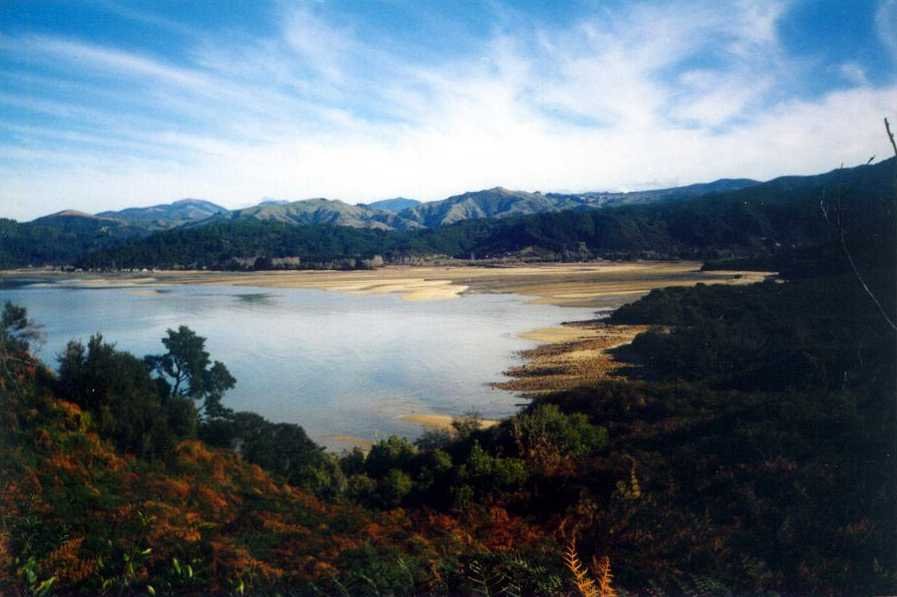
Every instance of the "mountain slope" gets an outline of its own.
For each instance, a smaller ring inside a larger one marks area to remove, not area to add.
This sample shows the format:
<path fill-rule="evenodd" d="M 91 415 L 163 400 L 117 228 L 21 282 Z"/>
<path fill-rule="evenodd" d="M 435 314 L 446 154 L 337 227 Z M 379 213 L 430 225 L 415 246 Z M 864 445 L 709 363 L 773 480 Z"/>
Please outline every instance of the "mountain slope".
<path fill-rule="evenodd" d="M 386 199 L 373 202 L 365 205 L 370 208 L 397 213 L 407 209 L 415 207 L 421 204 L 421 202 L 416 200 L 402 197 L 395 197 L 397 198 Z"/>
<path fill-rule="evenodd" d="M 65 210 L 34 219 L 32 223 L 38 225 L 68 227 L 82 227 L 95 228 L 105 226 L 116 226 L 122 224 L 121 220 L 100 215 L 94 215 L 76 210 Z"/>
<path fill-rule="evenodd" d="M 477 255 L 498 255 L 536 249 L 547 254 L 565 254 L 585 251 L 584 255 L 637 255 L 706 257 L 715 253 L 769 254 L 798 247 L 820 245 L 832 242 L 836 233 L 834 212 L 841 203 L 844 230 L 858 244 L 885 246 L 894 239 L 895 195 L 894 171 L 895 157 L 873 165 L 837 170 L 819 175 L 782 177 L 740 190 L 703 195 L 692 199 L 530 216 L 498 221 L 487 227 L 460 224 L 454 235 L 476 245 Z M 827 206 L 825 214 L 820 207 L 822 200 Z"/>
<path fill-rule="evenodd" d="M 224 218 L 231 220 L 253 220 L 279 222 L 300 225 L 327 225 L 384 230 L 400 230 L 420 227 L 412 222 L 408 222 L 395 214 L 362 205 L 350 205 L 338 200 L 316 198 L 283 204 L 265 203 L 252 207 L 234 211 Z"/>
<path fill-rule="evenodd" d="M 501 187 L 466 193 L 442 200 L 422 204 L 397 212 L 401 217 L 418 223 L 429 228 L 435 228 L 467 220 L 489 218 L 496 219 L 585 208 L 597 208 L 647 204 L 661 201 L 688 199 L 714 193 L 744 189 L 761 183 L 748 179 L 721 179 L 708 183 L 701 183 L 680 187 L 630 192 L 591 192 L 579 194 L 547 193 L 513 191 Z"/>
<path fill-rule="evenodd" d="M 216 215 L 228 213 L 227 209 L 211 202 L 198 199 L 183 199 L 172 203 L 139 208 L 129 208 L 118 211 L 107 211 L 96 214 L 98 217 L 113 218 L 127 223 L 152 229 L 163 229 L 172 228 L 183 224 L 201 221 Z"/>
<path fill-rule="evenodd" d="M 129 225 L 121 221 L 68 210 L 23 223 L 0 218 L 0 268 L 4 268 L 51 264 L 61 265 L 73 263 L 87 253 L 117 246 L 128 240 L 145 236 L 150 233 L 146 229 Z"/>
<path fill-rule="evenodd" d="M 873 165 L 843 169 L 812 176 L 788 176 L 738 189 L 751 181 L 718 181 L 666 194 L 659 192 L 647 203 L 596 208 L 580 196 L 553 196 L 496 189 L 464 194 L 439 202 L 418 205 L 399 214 L 322 199 L 294 202 L 286 205 L 266 204 L 215 216 L 199 222 L 151 234 L 145 227 L 132 226 L 115 219 L 64 211 L 24 224 L 0 219 L 0 267 L 79 263 L 86 267 L 158 267 L 184 265 L 223 267 L 237 259 L 268 257 L 300 257 L 304 267 L 332 263 L 334 259 L 369 259 L 378 254 L 392 263 L 424 256 L 495 258 L 518 257 L 546 260 L 622 257 L 718 259 L 736 257 L 771 257 L 786 251 L 836 246 L 836 221 L 839 210 L 850 244 L 872 255 L 894 238 L 894 158 Z M 699 193 L 697 197 L 682 196 L 679 192 Z M 738 190 L 707 191 L 734 187 Z"/>
<path fill-rule="evenodd" d="M 694 199 L 600 209 L 580 209 L 501 218 L 468 220 L 432 229 L 384 232 L 343 227 L 298 226 L 281 221 L 227 220 L 216 224 L 163 232 L 118 248 L 89 255 L 82 261 L 87 266 L 166 267 L 177 265 L 216 268 L 225 267 L 234 259 L 259 257 L 300 257 L 305 267 L 339 258 L 369 259 L 378 254 L 388 262 L 402 262 L 405 258 L 437 255 L 468 259 L 519 257 L 548 261 L 605 258 L 674 258 L 713 259 L 734 256 L 771 256 L 796 249 L 820 250 L 837 240 L 833 211 L 840 201 L 846 237 L 854 250 L 873 255 L 894 244 L 895 191 L 894 182 L 895 159 L 878 164 L 807 177 L 786 177 L 740 190 L 706 195 Z M 820 208 L 820 200 L 825 201 L 829 222 Z"/>
<path fill-rule="evenodd" d="M 721 179 L 707 183 L 698 183 L 685 186 L 627 192 L 588 192 L 576 196 L 591 207 L 614 207 L 628 205 L 637 205 L 669 200 L 678 200 L 694 198 L 709 194 L 739 190 L 762 184 L 760 181 L 749 179 Z M 555 193 L 548 196 L 554 197 Z"/>
<path fill-rule="evenodd" d="M 513 191 L 499 187 L 490 189 L 465 193 L 442 200 L 423 204 L 400 212 L 398 216 L 430 228 L 435 228 L 465 220 L 489 218 L 498 218 L 556 211 L 575 208 L 581 206 L 583 202 L 574 196 L 555 195 L 551 196 L 520 191 Z"/>

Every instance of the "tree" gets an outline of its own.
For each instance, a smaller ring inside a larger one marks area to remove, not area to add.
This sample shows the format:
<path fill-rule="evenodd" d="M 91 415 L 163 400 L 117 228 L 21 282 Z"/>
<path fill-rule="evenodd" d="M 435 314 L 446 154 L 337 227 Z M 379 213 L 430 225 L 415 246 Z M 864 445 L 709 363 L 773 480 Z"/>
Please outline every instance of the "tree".
<path fill-rule="evenodd" d="M 395 507 L 399 506 L 404 498 L 410 493 L 413 488 L 413 483 L 411 478 L 404 472 L 398 469 L 390 469 L 385 476 L 379 483 L 379 496 L 382 505 L 386 507 Z"/>
<path fill-rule="evenodd" d="M 23 353 L 28 352 L 31 343 L 41 338 L 40 327 L 27 317 L 27 309 L 7 301 L 0 317 L 0 344 L 4 351 Z"/>
<path fill-rule="evenodd" d="M 98 334 L 91 337 L 86 346 L 77 340 L 72 340 L 58 357 L 59 371 L 56 387 L 59 396 L 77 404 L 91 413 L 99 434 L 114 441 L 119 449 L 147 458 L 168 455 L 178 440 L 195 435 L 197 415 L 192 400 L 179 396 L 169 396 L 167 386 L 151 376 L 145 362 L 126 352 L 116 350 L 115 345 L 104 341 L 102 336 Z"/>
<path fill-rule="evenodd" d="M 27 356 L 32 342 L 41 339 L 42 335 L 40 327 L 27 317 L 27 310 L 23 307 L 11 303 L 7 301 L 0 316 L 0 387 L 6 383 L 15 383 L 16 372 L 29 361 Z"/>
<path fill-rule="evenodd" d="M 147 365 L 169 384 L 169 397 L 183 397 L 202 402 L 201 413 L 206 419 L 225 417 L 231 412 L 221 404 L 225 392 L 234 387 L 236 381 L 224 364 L 218 361 L 211 362 L 209 353 L 205 349 L 205 338 L 199 336 L 186 326 L 179 326 L 177 331 L 167 329 L 167 337 L 161 340 L 168 352 L 162 355 L 149 355 L 145 357 Z"/>

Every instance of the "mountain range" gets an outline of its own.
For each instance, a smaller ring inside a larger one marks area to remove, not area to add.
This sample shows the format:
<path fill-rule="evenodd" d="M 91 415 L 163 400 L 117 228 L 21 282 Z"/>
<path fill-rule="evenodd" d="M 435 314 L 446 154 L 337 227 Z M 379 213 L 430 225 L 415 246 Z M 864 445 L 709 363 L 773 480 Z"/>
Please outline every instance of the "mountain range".
<path fill-rule="evenodd" d="M 89 268 L 180 267 L 222 268 L 251 266 L 258 257 L 286 258 L 305 267 L 351 267 L 379 256 L 389 264 L 441 258 L 572 260 L 619 257 L 712 259 L 729 256 L 763 257 L 830 244 L 839 225 L 848 231 L 848 242 L 874 257 L 893 238 L 895 158 L 878 163 L 808 176 L 785 176 L 763 183 L 739 179 L 675 188 L 626 193 L 542 194 L 497 188 L 467 193 L 429 203 L 416 203 L 395 211 L 325 199 L 286 202 L 272 201 L 232 211 L 198 200 L 93 215 L 66 210 L 25 223 L 0 218 L 0 268 L 45 265 L 76 265 Z"/>
<path fill-rule="evenodd" d="M 510 190 L 502 187 L 470 192 L 427 203 L 401 197 L 364 204 L 352 205 L 339 200 L 316 198 L 294 201 L 267 198 L 255 206 L 231 210 L 202 199 L 184 199 L 171 203 L 90 214 L 67 210 L 36 219 L 35 223 L 67 222 L 70 226 L 74 220 L 90 220 L 84 226 L 98 226 L 102 222 L 111 227 L 122 225 L 150 231 L 166 230 L 185 225 L 194 226 L 226 221 L 269 221 L 300 225 L 328 225 L 381 230 L 411 230 L 439 227 L 473 219 L 493 219 L 585 208 L 596 208 L 646 204 L 661 201 L 692 198 L 712 193 L 743 189 L 760 183 L 749 179 L 722 179 L 713 182 L 654 190 L 629 192 L 592 192 L 579 194 L 545 193 Z"/>
<path fill-rule="evenodd" d="M 119 211 L 106 211 L 95 214 L 98 217 L 122 221 L 129 224 L 155 230 L 172 228 L 180 225 L 204 220 L 216 215 L 228 213 L 227 209 L 206 200 L 188 198 L 176 201 L 170 204 L 161 204 L 143 208 L 137 207 L 124 209 Z"/>

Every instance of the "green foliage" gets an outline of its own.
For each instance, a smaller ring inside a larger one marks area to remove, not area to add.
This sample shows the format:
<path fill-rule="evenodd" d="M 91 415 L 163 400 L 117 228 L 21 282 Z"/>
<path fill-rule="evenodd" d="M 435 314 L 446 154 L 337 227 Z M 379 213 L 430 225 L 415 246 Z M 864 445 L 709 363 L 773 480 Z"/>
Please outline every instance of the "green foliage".
<path fill-rule="evenodd" d="M 28 352 L 33 342 L 41 338 L 41 330 L 39 326 L 29 319 L 25 308 L 6 301 L 4 305 L 0 319 L 0 390 L 17 385 L 19 376 L 32 364 Z"/>
<path fill-rule="evenodd" d="M 338 594 L 366 596 L 411 595 L 418 593 L 415 589 L 419 578 L 424 576 L 424 572 L 413 554 L 404 553 L 398 550 L 384 549 L 367 544 L 360 548 L 346 552 L 341 558 L 338 564 L 339 569 L 345 572 L 338 581 L 332 581 L 332 586 L 326 594 Z"/>
<path fill-rule="evenodd" d="M 358 447 L 354 447 L 352 450 L 345 453 L 340 457 L 339 463 L 341 468 L 346 475 L 350 475 L 361 474 L 365 468 L 365 462 L 366 456 L 364 451 Z"/>
<path fill-rule="evenodd" d="M 426 430 L 414 443 L 419 449 L 425 451 L 445 448 L 451 444 L 453 440 L 453 435 L 446 430 L 440 429 Z"/>
<path fill-rule="evenodd" d="M 376 501 L 377 481 L 364 474 L 359 473 L 350 475 L 347 480 L 346 495 L 350 498 L 356 500 L 361 503 L 371 503 Z"/>
<path fill-rule="evenodd" d="M 168 454 L 177 441 L 195 435 L 197 420 L 196 411 L 191 401 L 180 396 L 169 396 L 158 382 L 152 378 L 144 362 L 128 353 L 116 350 L 113 344 L 107 344 L 99 334 L 90 338 L 86 347 L 79 341 L 71 341 L 59 357 L 59 371 L 57 389 L 60 396 L 75 403 L 92 413 L 98 432 L 104 437 L 112 439 L 120 450 L 134 453 L 146 458 L 155 458 Z"/>
<path fill-rule="evenodd" d="M 465 575 L 460 584 L 466 594 L 503 596 L 526 595 L 555 595 L 564 594 L 564 578 L 558 566 L 558 559 L 554 553 L 529 553 L 527 557 L 515 552 L 485 553 L 469 557 L 464 568 Z"/>
<path fill-rule="evenodd" d="M 855 385 L 871 374 L 877 378 L 889 375 L 892 368 L 879 358 L 893 343 L 892 333 L 852 274 L 834 277 L 794 280 L 784 284 L 773 282 L 740 287 L 700 285 L 692 289 L 672 288 L 653 291 L 641 301 L 620 308 L 610 319 L 615 323 L 662 324 L 676 326 L 674 334 L 655 330 L 639 336 L 631 346 L 618 351 L 621 358 L 648 366 L 646 373 L 664 379 L 702 380 L 715 386 L 759 390 L 777 390 L 822 387 L 832 389 Z M 867 271 L 868 284 L 891 313 L 897 310 L 894 290 L 897 280 L 892 269 Z"/>
<path fill-rule="evenodd" d="M 130 239 L 147 234 L 143 230 L 111 221 L 94 218 L 68 217 L 42 218 L 34 222 L 20 223 L 0 217 L 0 268 L 24 267 L 51 264 L 63 265 L 71 264 L 90 252 L 118 246 Z"/>
<path fill-rule="evenodd" d="M 400 505 L 405 497 L 412 491 L 413 483 L 409 475 L 399 469 L 393 468 L 388 471 L 378 484 L 378 496 L 382 504 L 386 507 L 394 507 Z"/>
<path fill-rule="evenodd" d="M 201 412 L 205 418 L 215 418 L 227 415 L 228 411 L 222 404 L 222 399 L 225 392 L 234 387 L 236 381 L 220 361 L 211 362 L 209 353 L 205 349 L 205 338 L 199 336 L 186 326 L 180 326 L 177 331 L 169 329 L 166 337 L 161 340 L 168 352 L 161 355 L 149 355 L 145 357 L 146 364 L 169 384 L 169 392 L 172 397 L 185 397 L 202 402 Z"/>
<path fill-rule="evenodd" d="M 409 466 L 417 451 L 414 445 L 406 439 L 396 436 L 391 436 L 385 440 L 382 440 L 374 444 L 367 456 L 365 467 L 367 473 L 374 477 L 382 476 L 392 469 L 403 469 Z"/>
<path fill-rule="evenodd" d="M 299 425 L 284 423 L 272 423 L 253 413 L 239 412 L 203 425 L 203 436 L 208 437 L 218 445 L 236 448 L 247 461 L 260 466 L 266 470 L 292 484 L 322 496 L 332 496 L 344 491 L 346 481 L 338 459 L 313 442 Z"/>
<path fill-rule="evenodd" d="M 638 337 L 631 346 L 617 350 L 617 356 L 634 364 L 629 376 L 639 376 L 651 383 L 606 383 L 545 398 L 566 412 L 583 413 L 613 430 L 607 460 L 594 475 L 617 475 L 617 486 L 595 528 L 615 530 L 604 550 L 626 550 L 616 570 L 624 584 L 649 577 L 675 594 L 691 586 L 726 587 L 733 593 L 753 593 L 771 588 L 789 593 L 887 592 L 894 586 L 897 471 L 893 447 L 897 420 L 897 351 L 894 334 L 852 274 L 739 287 L 702 286 L 659 290 L 613 314 L 613 322 L 665 325 Z M 895 267 L 865 270 L 866 282 L 894 314 Z M 659 560 L 692 573 L 684 579 L 652 565 Z M 626 479 L 634 472 L 639 492 Z"/>
<path fill-rule="evenodd" d="M 457 474 L 460 481 L 483 493 L 499 490 L 513 490 L 520 487 L 527 480 L 527 469 L 524 461 L 516 458 L 504 458 L 491 455 L 480 446 L 479 442 L 475 441 L 464 464 L 460 467 Z"/>
<path fill-rule="evenodd" d="M 512 419 L 511 423 L 514 436 L 520 451 L 526 458 L 542 465 L 556 464 L 563 457 L 580 457 L 593 453 L 607 445 L 608 439 L 607 429 L 590 424 L 586 415 L 579 413 L 565 414 L 554 404 L 540 404 L 531 410 Z"/>
<path fill-rule="evenodd" d="M 3 305 L 2 315 L 0 315 L 0 345 L 4 354 L 17 353 L 27 353 L 30 348 L 31 343 L 41 338 L 40 327 L 28 318 L 25 308 L 7 301 Z"/>
<path fill-rule="evenodd" d="M 40 572 L 38 564 L 35 558 L 31 556 L 24 562 L 17 566 L 16 572 L 16 576 L 20 578 L 27 589 L 26 594 L 32 597 L 42 597 L 53 594 L 57 578 L 53 576 L 43 579 L 40 578 Z"/>

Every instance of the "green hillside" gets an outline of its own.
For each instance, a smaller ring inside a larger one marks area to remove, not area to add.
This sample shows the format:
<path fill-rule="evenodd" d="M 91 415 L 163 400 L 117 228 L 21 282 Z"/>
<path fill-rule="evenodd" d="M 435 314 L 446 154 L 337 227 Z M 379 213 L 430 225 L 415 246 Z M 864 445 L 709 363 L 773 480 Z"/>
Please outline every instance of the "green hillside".
<path fill-rule="evenodd" d="M 197 266 L 223 268 L 232 266 L 235 259 L 299 257 L 310 266 L 345 259 L 369 259 L 378 254 L 388 262 L 413 257 L 438 255 L 466 259 L 519 257 L 528 259 L 567 260 L 644 257 L 713 259 L 743 257 L 779 258 L 809 247 L 830 246 L 838 237 L 838 213 L 844 233 L 858 251 L 874 254 L 893 243 L 895 208 L 894 158 L 877 164 L 804 177 L 787 177 L 739 190 L 713 194 L 692 199 L 606 209 L 581 209 L 497 219 L 475 219 L 433 229 L 410 231 L 366 230 L 348 227 L 297 226 L 280 221 L 229 220 L 196 227 L 163 232 L 85 255 L 79 262 L 88 267 L 148 267 Z"/>

